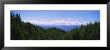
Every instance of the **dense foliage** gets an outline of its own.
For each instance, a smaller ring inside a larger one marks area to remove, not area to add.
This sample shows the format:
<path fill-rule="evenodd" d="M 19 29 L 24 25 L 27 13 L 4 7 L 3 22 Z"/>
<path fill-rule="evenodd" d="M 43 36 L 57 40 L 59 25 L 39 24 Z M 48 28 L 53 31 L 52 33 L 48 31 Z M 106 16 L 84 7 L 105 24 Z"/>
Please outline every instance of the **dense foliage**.
<path fill-rule="evenodd" d="M 11 16 L 11 39 L 14 40 L 99 40 L 100 38 L 100 23 L 98 22 L 93 23 L 95 24 L 90 23 L 86 25 L 81 25 L 81 27 L 80 28 L 76 28 L 71 30 L 67 32 L 63 30 L 53 27 L 54 28 L 45 29 L 39 26 L 37 26 L 28 22 L 23 22 L 20 17 L 20 14 L 16 14 L 12 13 L 10 14 Z"/>

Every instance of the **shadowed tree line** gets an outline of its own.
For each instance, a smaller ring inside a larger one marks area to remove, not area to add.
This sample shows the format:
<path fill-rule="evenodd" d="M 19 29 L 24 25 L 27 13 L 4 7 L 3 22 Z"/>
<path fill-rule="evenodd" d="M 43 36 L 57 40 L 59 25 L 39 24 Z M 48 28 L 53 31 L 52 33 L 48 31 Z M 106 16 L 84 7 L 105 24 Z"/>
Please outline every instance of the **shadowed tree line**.
<path fill-rule="evenodd" d="M 11 15 L 11 40 L 100 40 L 100 22 L 95 22 L 94 24 L 90 23 L 86 25 L 81 25 L 80 28 L 75 28 L 69 31 L 67 31 L 67 32 L 61 29 L 55 28 L 55 27 L 47 29 L 45 29 L 39 26 L 32 24 L 28 22 L 23 22 L 20 17 L 20 14 L 15 14 L 11 12 L 10 17 Z"/>

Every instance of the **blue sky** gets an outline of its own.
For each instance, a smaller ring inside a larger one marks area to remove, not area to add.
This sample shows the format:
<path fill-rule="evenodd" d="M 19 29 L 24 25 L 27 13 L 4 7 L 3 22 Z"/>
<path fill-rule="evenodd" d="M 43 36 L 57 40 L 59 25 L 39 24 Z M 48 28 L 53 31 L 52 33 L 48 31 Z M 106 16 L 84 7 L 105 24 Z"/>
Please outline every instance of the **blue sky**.
<path fill-rule="evenodd" d="M 96 21 L 100 21 L 100 11 L 98 10 L 11 10 L 15 13 L 19 13 L 21 16 L 22 21 L 26 22 L 30 22 L 37 25 L 77 25 L 86 24 L 91 22 L 94 23 Z"/>

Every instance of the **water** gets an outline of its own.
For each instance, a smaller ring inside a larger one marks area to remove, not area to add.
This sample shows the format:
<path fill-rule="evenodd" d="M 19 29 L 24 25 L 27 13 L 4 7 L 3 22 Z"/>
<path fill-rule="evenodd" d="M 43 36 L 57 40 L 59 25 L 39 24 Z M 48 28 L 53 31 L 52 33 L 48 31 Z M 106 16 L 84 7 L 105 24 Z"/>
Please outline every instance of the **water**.
<path fill-rule="evenodd" d="M 41 27 L 46 29 L 54 27 L 60 29 L 67 31 L 70 31 L 71 29 L 78 28 L 81 26 L 79 25 L 58 25 L 54 26 L 48 25 L 50 26 L 45 25 L 45 26 L 42 25 Z"/>

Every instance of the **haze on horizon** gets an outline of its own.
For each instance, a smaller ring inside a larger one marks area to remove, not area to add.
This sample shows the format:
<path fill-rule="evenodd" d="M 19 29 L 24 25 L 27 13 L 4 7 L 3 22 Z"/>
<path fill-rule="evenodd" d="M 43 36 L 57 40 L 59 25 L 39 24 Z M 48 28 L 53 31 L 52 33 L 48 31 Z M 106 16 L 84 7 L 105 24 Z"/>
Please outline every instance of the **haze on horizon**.
<path fill-rule="evenodd" d="M 30 23 L 38 25 L 79 25 L 84 24 L 84 25 L 88 23 L 100 22 L 100 10 L 10 10 L 15 13 L 19 13 L 21 16 L 20 16 L 22 20 L 22 21 L 26 22 L 30 22 Z"/>

